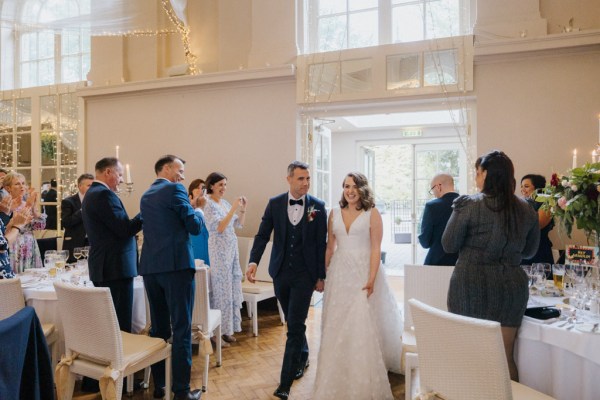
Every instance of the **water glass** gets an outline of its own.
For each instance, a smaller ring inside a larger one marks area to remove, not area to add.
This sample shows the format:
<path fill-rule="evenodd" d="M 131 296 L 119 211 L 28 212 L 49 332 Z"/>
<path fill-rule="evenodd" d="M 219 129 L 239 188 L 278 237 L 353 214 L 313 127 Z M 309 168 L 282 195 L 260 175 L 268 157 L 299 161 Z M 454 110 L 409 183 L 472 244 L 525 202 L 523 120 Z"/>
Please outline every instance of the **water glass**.
<path fill-rule="evenodd" d="M 61 251 L 57 251 L 57 256 L 66 263 L 69 257 L 69 250 L 59 250 Z"/>
<path fill-rule="evenodd" d="M 44 265 L 46 269 L 54 268 L 55 264 L 55 258 L 53 254 L 48 254 L 48 252 L 45 253 Z"/>

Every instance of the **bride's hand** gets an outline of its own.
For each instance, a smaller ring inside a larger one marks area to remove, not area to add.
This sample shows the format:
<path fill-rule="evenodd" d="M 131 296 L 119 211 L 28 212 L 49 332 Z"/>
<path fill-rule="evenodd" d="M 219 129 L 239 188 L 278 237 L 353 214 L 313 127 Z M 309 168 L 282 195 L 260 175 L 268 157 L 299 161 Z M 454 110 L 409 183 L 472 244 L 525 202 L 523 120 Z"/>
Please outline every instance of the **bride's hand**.
<path fill-rule="evenodd" d="M 374 284 L 373 282 L 368 281 L 366 285 L 361 289 L 367 291 L 367 297 L 369 297 L 373 294 Z"/>

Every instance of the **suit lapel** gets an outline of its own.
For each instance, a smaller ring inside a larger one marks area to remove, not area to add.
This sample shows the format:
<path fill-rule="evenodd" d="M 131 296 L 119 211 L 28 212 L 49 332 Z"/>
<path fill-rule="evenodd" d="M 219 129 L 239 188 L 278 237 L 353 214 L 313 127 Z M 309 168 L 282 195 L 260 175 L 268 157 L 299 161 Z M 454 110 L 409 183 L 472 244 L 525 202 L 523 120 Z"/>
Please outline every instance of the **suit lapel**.
<path fill-rule="evenodd" d="M 306 237 L 308 226 L 310 222 L 308 219 L 308 211 L 310 208 L 312 204 L 312 199 L 308 193 L 305 197 L 306 201 L 306 202 L 302 218 L 306 218 L 303 225 L 303 241 Z"/>

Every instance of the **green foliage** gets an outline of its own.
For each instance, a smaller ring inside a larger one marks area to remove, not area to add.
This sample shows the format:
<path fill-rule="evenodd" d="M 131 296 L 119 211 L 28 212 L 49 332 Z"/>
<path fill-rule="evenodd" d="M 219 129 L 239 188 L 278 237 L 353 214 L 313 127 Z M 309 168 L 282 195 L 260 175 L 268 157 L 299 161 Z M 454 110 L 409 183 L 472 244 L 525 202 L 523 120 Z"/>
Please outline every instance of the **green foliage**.
<path fill-rule="evenodd" d="M 573 226 L 584 231 L 588 238 L 600 231 L 600 217 L 598 200 L 600 185 L 600 163 L 586 163 L 584 166 L 571 170 L 569 175 L 560 176 L 554 172 L 550 181 L 545 188 L 538 190 L 536 201 L 543 203 L 542 208 L 550 211 L 555 218 L 566 228 L 567 235 L 571 237 Z"/>

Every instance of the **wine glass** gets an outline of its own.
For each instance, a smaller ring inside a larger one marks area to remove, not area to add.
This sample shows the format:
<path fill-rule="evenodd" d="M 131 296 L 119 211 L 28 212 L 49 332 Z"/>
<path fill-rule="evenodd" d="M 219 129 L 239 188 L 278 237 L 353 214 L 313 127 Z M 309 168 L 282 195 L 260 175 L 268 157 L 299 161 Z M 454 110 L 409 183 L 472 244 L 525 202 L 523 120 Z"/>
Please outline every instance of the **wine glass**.
<path fill-rule="evenodd" d="M 74 258 L 78 261 L 81 257 L 83 257 L 82 249 L 84 248 L 80 247 L 75 247 L 73 250 L 73 254 Z"/>
<path fill-rule="evenodd" d="M 83 257 L 87 259 L 89 255 L 89 252 L 90 246 L 86 246 L 82 248 L 82 253 Z"/>

